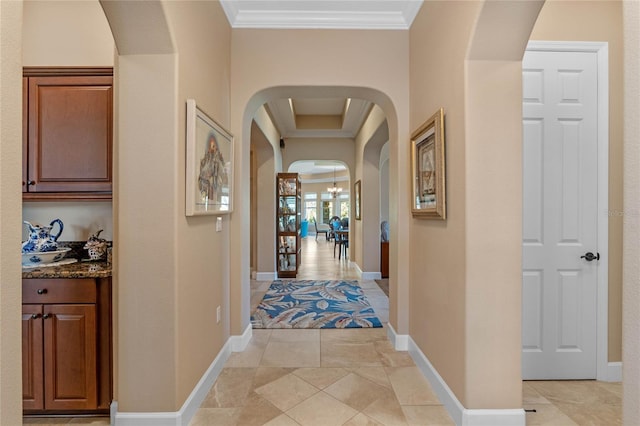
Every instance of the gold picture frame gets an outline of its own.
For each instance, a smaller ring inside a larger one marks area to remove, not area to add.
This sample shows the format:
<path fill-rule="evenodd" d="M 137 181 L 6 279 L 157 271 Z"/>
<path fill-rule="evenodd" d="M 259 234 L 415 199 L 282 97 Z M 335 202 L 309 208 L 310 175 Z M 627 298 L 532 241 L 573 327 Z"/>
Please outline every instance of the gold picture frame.
<path fill-rule="evenodd" d="M 354 185 L 354 189 L 355 219 L 357 220 L 361 220 L 361 182 L 359 179 Z"/>
<path fill-rule="evenodd" d="M 411 135 L 411 167 L 412 177 L 411 210 L 413 217 L 423 219 L 446 219 L 445 154 L 444 125 L 444 110 L 441 108 Z"/>

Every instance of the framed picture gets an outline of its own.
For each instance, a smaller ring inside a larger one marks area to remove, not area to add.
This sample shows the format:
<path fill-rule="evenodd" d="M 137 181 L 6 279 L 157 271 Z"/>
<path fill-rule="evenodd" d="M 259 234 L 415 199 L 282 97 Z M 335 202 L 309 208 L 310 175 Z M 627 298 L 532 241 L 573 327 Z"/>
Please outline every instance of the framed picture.
<path fill-rule="evenodd" d="M 444 112 L 441 108 L 412 134 L 411 141 L 412 184 L 411 205 L 412 215 L 417 218 L 436 219 L 446 219 L 445 155 L 444 132 Z"/>
<path fill-rule="evenodd" d="M 233 204 L 233 136 L 198 107 L 194 99 L 188 99 L 186 103 L 186 216 L 231 213 Z"/>
<path fill-rule="evenodd" d="M 355 215 L 355 219 L 357 220 L 361 220 L 361 181 L 359 180 L 355 182 L 354 189 L 354 197 Z"/>

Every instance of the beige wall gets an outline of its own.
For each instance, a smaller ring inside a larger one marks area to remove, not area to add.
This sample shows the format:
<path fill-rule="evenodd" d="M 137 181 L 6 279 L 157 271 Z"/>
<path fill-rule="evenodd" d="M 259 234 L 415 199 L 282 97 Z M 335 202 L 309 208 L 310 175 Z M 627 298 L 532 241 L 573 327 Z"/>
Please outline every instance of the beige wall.
<path fill-rule="evenodd" d="M 23 20 L 23 66 L 113 66 L 114 58 L 114 44 L 113 37 L 104 13 L 97 0 L 82 1 L 36 1 L 30 0 L 24 2 Z M 83 241 L 99 229 L 104 229 L 101 237 L 111 240 L 113 236 L 113 223 L 112 204 L 109 200 L 99 202 L 66 202 L 62 203 L 40 202 L 23 203 L 23 220 L 45 224 L 58 217 L 66 224 L 60 241 Z M 26 239 L 27 227 L 22 226 L 22 238 Z"/>
<path fill-rule="evenodd" d="M 379 236 L 380 216 L 380 155 L 383 145 L 390 139 L 385 114 L 378 106 L 374 106 L 367 120 L 356 138 L 356 149 L 358 158 L 362 158 L 359 176 L 361 181 L 361 215 L 359 221 L 354 219 L 353 234 L 349 237 L 354 241 L 356 262 L 363 272 L 375 273 L 380 272 L 380 240 Z"/>
<path fill-rule="evenodd" d="M 101 201 L 97 202 L 23 202 L 23 219 L 33 223 L 48 224 L 55 218 L 61 219 L 64 225 L 64 229 L 59 241 L 84 241 L 92 234 L 101 229 L 105 230 L 99 236 L 108 240 L 113 240 L 113 210 L 111 201 Z M 22 240 L 26 239 L 28 235 L 28 226 L 22 225 Z"/>
<path fill-rule="evenodd" d="M 176 411 L 179 407 L 177 393 L 176 363 L 177 345 L 177 303 L 178 249 L 175 232 L 178 212 L 176 173 L 177 118 L 176 62 L 175 55 L 127 55 L 118 57 L 119 93 L 118 160 L 118 182 L 114 196 L 116 236 L 114 243 L 114 284 L 117 300 L 116 354 L 118 366 L 116 373 L 116 397 L 121 412 L 142 411 Z M 139 161 L 145 157 L 145 173 L 155 177 L 151 182 L 140 179 Z M 171 208 L 156 208 L 149 211 L 149 206 L 175 206 Z M 153 104 L 146 101 L 147 96 L 153 96 Z"/>
<path fill-rule="evenodd" d="M 541 4 L 533 2 L 425 2 L 411 28 L 411 128 L 416 129 L 441 106 L 445 110 L 447 221 L 425 220 L 410 220 L 411 248 L 410 335 L 425 354 L 465 408 L 521 408 L 521 286 L 512 284 L 521 282 L 521 143 L 512 143 L 521 140 L 521 55 Z M 488 186 L 501 202 L 487 202 L 485 195 Z"/>
<path fill-rule="evenodd" d="M 215 216 L 185 217 L 185 99 L 195 97 L 199 106 L 224 127 L 229 127 L 229 64 L 230 28 L 219 4 L 215 2 L 125 2 L 105 5 L 112 27 L 122 29 L 129 22 L 137 22 L 136 28 L 155 27 L 154 39 L 122 30 L 115 38 L 119 42 L 117 105 L 118 116 L 117 143 L 116 239 L 115 288 L 118 301 L 117 322 L 118 326 L 116 396 L 121 412 L 151 411 L 162 412 L 178 410 L 218 353 L 229 336 L 229 236 L 228 215 L 223 217 L 223 232 L 215 232 Z M 222 322 L 216 323 L 216 306 L 222 307 Z"/>
<path fill-rule="evenodd" d="M 573 1 L 547 0 L 542 10 L 531 35 L 531 40 L 582 41 L 604 41 L 609 43 L 609 211 L 613 214 L 609 214 L 609 315 L 608 319 L 609 331 L 608 339 L 609 361 L 621 361 L 622 351 L 622 265 L 623 181 L 623 84 L 622 5 L 622 1 Z"/>
<path fill-rule="evenodd" d="M 210 216 L 186 218 L 184 214 L 185 186 L 185 107 L 186 99 L 193 98 L 204 111 L 226 129 L 230 127 L 229 117 L 230 28 L 219 2 L 194 1 L 178 2 L 169 1 L 164 4 L 168 20 L 178 53 L 178 95 L 176 108 L 178 128 L 177 143 L 166 147 L 161 155 L 174 158 L 173 167 L 176 190 L 173 196 L 174 211 L 176 215 L 175 229 L 168 230 L 176 235 L 177 273 L 174 283 L 176 294 L 176 323 L 177 339 L 175 367 L 177 384 L 176 407 L 181 406 L 219 352 L 229 336 L 228 316 L 230 307 L 228 302 L 229 276 L 229 215 L 222 215 L 223 232 L 215 232 L 215 217 Z M 216 309 L 219 305 L 222 310 L 222 321 L 216 324 Z M 241 197 L 245 195 L 236 191 L 233 196 Z"/>
<path fill-rule="evenodd" d="M 355 167 L 355 160 L 354 143 L 353 139 L 347 138 L 287 138 L 285 148 L 282 152 L 283 164 L 283 170 L 287 171 L 290 165 L 296 161 L 305 160 L 335 160 L 343 162 L 352 173 Z"/>
<path fill-rule="evenodd" d="M 388 142 L 383 147 L 380 154 L 380 166 L 379 164 L 380 172 L 380 217 L 381 221 L 388 221 L 389 215 L 389 161 Z"/>
<path fill-rule="evenodd" d="M 623 354 L 623 425 L 634 425 L 640 418 L 640 354 L 640 308 L 640 252 L 639 248 L 640 234 L 640 194 L 638 190 L 640 184 L 640 103 L 640 2 L 623 2 L 624 22 L 624 88 L 627 95 L 624 100 L 624 258 L 623 289 L 624 293 L 623 318 L 623 335 L 624 341 Z"/>
<path fill-rule="evenodd" d="M 252 204 L 252 212 L 251 223 L 256 225 L 255 236 L 256 254 L 256 272 L 275 273 L 275 252 L 276 248 L 275 237 L 275 210 L 276 206 L 275 195 L 275 173 L 276 175 L 274 148 L 255 122 L 252 126 L 251 140 L 255 161 L 255 170 L 256 178 L 255 182 L 256 200 L 255 210 Z"/>
<path fill-rule="evenodd" d="M 55 1 L 26 0 L 24 4 L 23 47 L 23 66 L 113 66 L 114 60 L 114 46 L 113 37 L 106 18 L 98 0 L 72 1 L 59 0 Z"/>
<path fill-rule="evenodd" d="M 0 5 L 0 51 L 2 55 L 0 62 L 0 236 L 0 345 L 0 425 L 19 425 L 22 421 L 21 326 L 21 272 L 19 251 L 20 235 L 19 225 L 21 217 L 21 182 L 22 98 L 21 82 L 22 76 L 21 51 L 22 37 L 22 1 L 2 1 Z"/>
<path fill-rule="evenodd" d="M 426 2 L 411 27 L 411 129 L 417 128 L 441 106 L 445 112 L 447 208 L 447 221 L 411 220 L 411 275 L 410 303 L 411 319 L 410 334 L 458 398 L 464 405 L 465 383 L 465 343 L 466 297 L 465 214 L 465 143 L 464 62 L 472 26 L 481 6 L 481 2 Z"/>
<path fill-rule="evenodd" d="M 252 190 L 259 186 L 252 203 L 256 202 L 256 206 L 252 205 L 251 213 L 252 235 L 252 253 L 255 259 L 254 264 L 255 272 L 275 272 L 275 173 L 282 170 L 282 154 L 279 147 L 280 133 L 274 125 L 264 106 L 258 109 L 254 117 L 251 130 L 251 140 L 252 148 L 258 156 L 256 163 L 258 168 L 253 170 L 256 175 L 255 185 Z M 257 150 L 258 146 L 262 145 L 263 149 Z"/>
<path fill-rule="evenodd" d="M 383 109 L 389 119 L 392 164 L 391 201 L 392 205 L 405 204 L 406 194 L 401 192 L 396 170 L 397 156 L 406 157 L 406 151 L 397 149 L 398 140 L 408 139 L 408 32 L 399 31 L 254 30 L 235 29 L 232 34 L 232 56 L 231 77 L 232 109 L 231 113 L 232 131 L 240 142 L 237 151 L 241 157 L 235 177 L 240 186 L 240 191 L 248 193 L 248 136 L 251 118 L 257 108 L 270 97 L 287 97 L 293 94 L 311 94 L 327 96 L 338 93 L 373 101 Z M 232 316 L 232 334 L 240 333 L 248 323 L 249 317 L 248 265 L 241 255 L 248 251 L 248 211 L 243 200 L 235 206 L 243 213 L 232 216 L 232 231 L 236 237 L 231 242 L 232 270 L 232 305 L 241 307 Z M 397 239 L 391 243 L 391 321 L 396 329 L 406 333 L 406 281 L 408 253 L 406 245 L 399 246 Z M 407 238 L 406 229 L 394 233 L 397 238 Z M 397 298 L 402 299 L 399 311 L 395 309 Z M 406 224 L 406 218 L 392 222 Z M 287 152 L 291 143 L 287 139 Z"/>

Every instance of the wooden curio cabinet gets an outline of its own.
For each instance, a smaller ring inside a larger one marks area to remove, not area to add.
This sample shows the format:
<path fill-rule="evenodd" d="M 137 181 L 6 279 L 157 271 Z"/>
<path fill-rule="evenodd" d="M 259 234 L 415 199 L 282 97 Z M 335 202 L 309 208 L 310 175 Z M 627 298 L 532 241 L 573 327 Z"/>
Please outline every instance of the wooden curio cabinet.
<path fill-rule="evenodd" d="M 300 264 L 301 246 L 300 248 L 301 238 L 300 234 L 301 218 L 301 184 L 297 173 L 279 173 L 276 178 L 276 248 L 277 274 L 279 278 L 295 278 Z"/>

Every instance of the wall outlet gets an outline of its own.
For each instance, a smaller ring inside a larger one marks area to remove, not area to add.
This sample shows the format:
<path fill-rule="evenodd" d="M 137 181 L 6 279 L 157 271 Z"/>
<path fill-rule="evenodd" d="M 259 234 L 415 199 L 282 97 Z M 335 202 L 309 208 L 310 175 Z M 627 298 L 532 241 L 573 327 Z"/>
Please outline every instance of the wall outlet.
<path fill-rule="evenodd" d="M 216 232 L 221 232 L 222 230 L 222 217 L 217 217 L 216 220 Z"/>
<path fill-rule="evenodd" d="M 216 310 L 216 313 L 217 323 L 220 323 L 221 319 L 221 308 L 219 305 Z"/>

